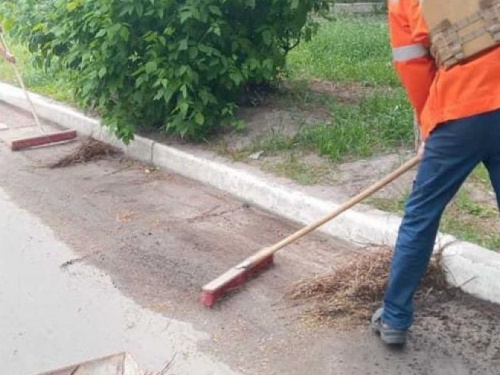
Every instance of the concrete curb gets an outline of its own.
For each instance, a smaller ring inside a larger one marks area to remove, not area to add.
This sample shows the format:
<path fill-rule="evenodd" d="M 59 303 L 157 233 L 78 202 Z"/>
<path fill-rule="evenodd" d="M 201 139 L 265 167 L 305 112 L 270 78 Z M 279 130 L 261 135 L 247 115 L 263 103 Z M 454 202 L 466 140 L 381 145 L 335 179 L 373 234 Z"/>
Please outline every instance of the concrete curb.
<path fill-rule="evenodd" d="M 331 11 L 335 13 L 347 14 L 360 15 L 369 15 L 374 14 L 380 11 L 386 3 L 369 2 L 357 3 L 345 3 L 337 2 L 331 6 Z"/>
<path fill-rule="evenodd" d="M 91 135 L 97 139 L 117 146 L 132 158 L 164 168 L 214 187 L 281 216 L 302 224 L 307 224 L 321 217 L 339 205 L 336 202 L 302 190 L 291 182 L 277 178 L 241 163 L 231 163 L 208 152 L 168 146 L 146 138 L 138 136 L 129 146 L 125 146 L 101 126 L 98 119 L 88 117 L 76 110 L 33 93 L 32 98 L 38 113 L 42 118 L 60 125 L 77 130 L 81 135 Z M 435 248 L 446 246 L 444 253 L 444 263 L 450 283 L 477 297 L 500 304 L 500 254 L 491 251 L 470 243 L 458 241 L 452 236 L 440 234 Z M 361 206 L 355 210 L 350 210 L 320 229 L 324 233 L 335 236 L 350 242 L 394 245 L 396 239 L 400 218 L 377 210 L 367 209 Z M 29 109 L 21 90 L 10 85 L 0 83 L 0 101 L 25 110 Z"/>

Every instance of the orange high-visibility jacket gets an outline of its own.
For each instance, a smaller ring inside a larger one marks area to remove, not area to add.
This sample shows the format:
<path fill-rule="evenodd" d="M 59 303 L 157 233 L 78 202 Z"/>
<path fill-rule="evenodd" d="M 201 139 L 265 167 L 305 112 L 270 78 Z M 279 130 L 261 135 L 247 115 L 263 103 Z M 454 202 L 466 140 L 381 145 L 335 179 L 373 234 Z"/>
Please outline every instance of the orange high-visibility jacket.
<path fill-rule="evenodd" d="M 389 24 L 394 65 L 400 79 L 416 112 L 421 128 L 423 138 L 426 139 L 435 127 L 447 121 L 462 118 L 487 112 L 500 108 L 500 47 L 496 47 L 448 70 L 438 68 L 429 52 L 430 44 L 429 30 L 421 12 L 419 0 L 388 0 L 389 14 Z"/>

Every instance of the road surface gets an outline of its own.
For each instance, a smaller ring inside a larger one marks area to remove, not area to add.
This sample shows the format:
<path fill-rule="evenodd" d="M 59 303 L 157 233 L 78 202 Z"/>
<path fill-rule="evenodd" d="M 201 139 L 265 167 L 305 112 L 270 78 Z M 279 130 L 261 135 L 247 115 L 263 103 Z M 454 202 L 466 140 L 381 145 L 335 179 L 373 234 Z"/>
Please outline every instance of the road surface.
<path fill-rule="evenodd" d="M 360 251 L 354 245 L 317 234 L 312 235 L 278 254 L 276 266 L 225 299 L 213 309 L 203 308 L 198 301 L 200 287 L 253 252 L 299 229 L 296 225 L 199 183 L 119 156 L 61 169 L 51 169 L 46 166 L 76 147 L 77 143 L 13 154 L 4 143 L 0 145 L 0 375 L 28 375 L 127 350 L 145 370 L 157 371 L 172 360 L 168 374 L 188 375 L 263 374 L 315 375 L 354 374 L 497 374 L 500 367 L 499 320 L 497 316 L 485 315 L 471 302 L 453 301 L 439 310 L 453 316 L 445 319 L 433 309 L 428 316 L 420 317 L 405 350 L 386 349 L 366 327 L 337 330 L 330 327 L 303 324 L 301 307 L 292 304 L 283 297 L 293 284 L 308 277 L 328 272 Z M 0 103 L 0 120 L 14 128 L 30 123 L 29 117 Z"/>

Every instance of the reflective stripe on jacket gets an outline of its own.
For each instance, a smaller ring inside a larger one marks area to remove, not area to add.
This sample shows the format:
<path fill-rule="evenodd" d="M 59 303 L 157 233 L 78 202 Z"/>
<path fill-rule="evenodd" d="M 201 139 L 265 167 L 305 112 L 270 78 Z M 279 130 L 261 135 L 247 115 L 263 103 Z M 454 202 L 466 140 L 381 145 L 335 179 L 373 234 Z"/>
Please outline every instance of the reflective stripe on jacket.
<path fill-rule="evenodd" d="M 394 65 L 400 79 L 417 114 L 421 127 L 423 139 L 427 138 L 436 126 L 447 121 L 470 116 L 494 110 L 500 108 L 500 47 L 495 48 L 469 61 L 447 70 L 437 69 L 433 59 L 429 52 L 430 42 L 428 28 L 421 12 L 419 0 L 388 0 L 390 37 L 393 54 Z"/>

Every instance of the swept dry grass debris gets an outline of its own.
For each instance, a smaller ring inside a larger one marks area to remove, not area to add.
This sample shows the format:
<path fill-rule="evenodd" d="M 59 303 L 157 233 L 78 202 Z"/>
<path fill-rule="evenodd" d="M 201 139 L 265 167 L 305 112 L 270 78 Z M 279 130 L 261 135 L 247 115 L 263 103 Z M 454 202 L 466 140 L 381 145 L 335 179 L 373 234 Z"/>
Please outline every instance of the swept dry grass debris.
<path fill-rule="evenodd" d="M 291 291 L 287 294 L 287 298 L 305 305 L 310 305 L 306 309 L 306 315 L 323 321 L 328 320 L 333 323 L 347 322 L 351 325 L 364 324 L 381 302 L 387 285 L 392 258 L 393 250 L 388 247 L 377 247 L 371 246 L 354 259 L 330 274 L 303 281 L 292 287 Z M 441 257 L 438 252 L 433 258 L 419 290 L 419 295 L 429 295 L 430 293 L 443 291 L 447 289 L 446 279 L 441 262 Z"/>
<path fill-rule="evenodd" d="M 90 137 L 83 140 L 78 148 L 69 154 L 63 157 L 57 161 L 49 165 L 49 168 L 63 168 L 78 164 L 86 163 L 122 153 L 121 151 L 107 144 Z"/>

